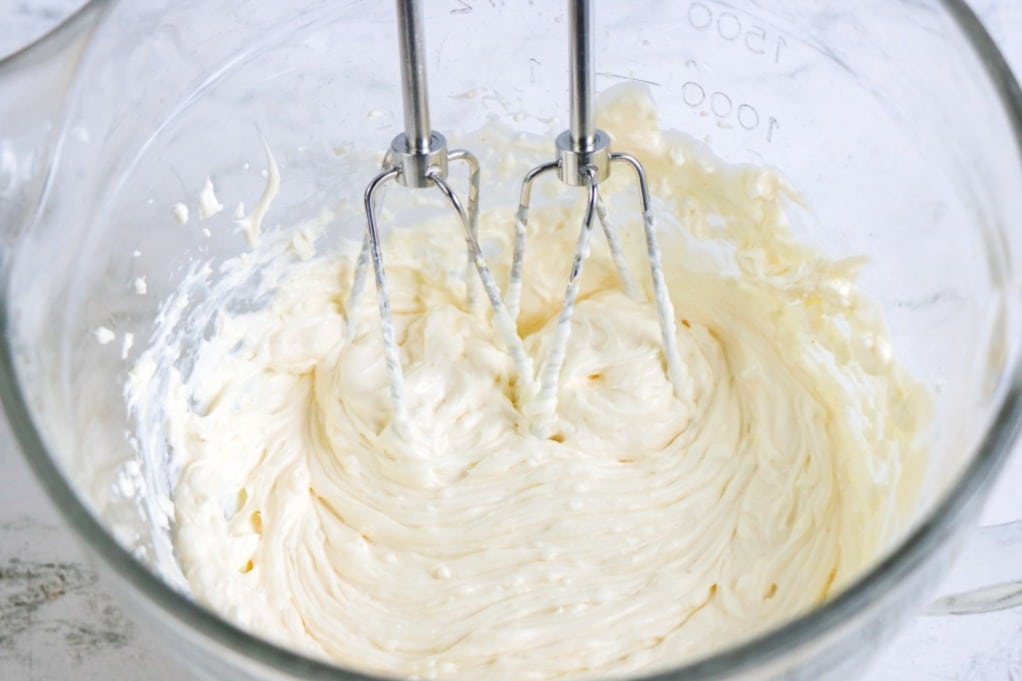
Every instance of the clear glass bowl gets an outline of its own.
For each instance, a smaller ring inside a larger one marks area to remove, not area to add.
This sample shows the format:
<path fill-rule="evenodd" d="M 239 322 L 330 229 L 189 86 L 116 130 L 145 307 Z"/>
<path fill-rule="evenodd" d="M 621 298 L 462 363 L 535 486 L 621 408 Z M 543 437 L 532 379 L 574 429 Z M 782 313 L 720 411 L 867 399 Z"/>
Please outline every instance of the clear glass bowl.
<path fill-rule="evenodd" d="M 317 206 L 357 200 L 400 122 L 397 60 L 391 3 L 314 1 L 213 3 L 183 0 L 120 4 L 94 0 L 60 29 L 0 65 L 0 229 L 4 272 L 1 394 L 21 447 L 55 502 L 135 612 L 193 667 L 214 678 L 359 679 L 359 674 L 297 655 L 239 630 L 179 593 L 170 574 L 156 574 L 135 556 L 170 551 L 167 533 L 137 534 L 146 521 L 141 509 L 119 503 L 108 493 L 118 465 L 133 456 L 121 392 L 126 370 L 151 331 L 158 304 L 180 281 L 188 261 L 227 258 L 245 248 L 237 232 L 178 225 L 171 216 L 173 203 L 196 196 L 208 173 L 228 206 L 261 193 L 261 137 L 276 151 L 284 183 L 269 222 L 287 226 Z M 917 608 L 947 568 L 1019 426 L 1021 378 L 1019 374 L 1022 175 L 1019 145 L 1022 104 L 1016 82 L 972 13 L 961 2 L 916 3 L 863 0 L 855 8 L 765 0 L 599 3 L 597 36 L 598 88 L 629 79 L 648 83 L 666 126 L 707 141 L 724 159 L 779 167 L 813 210 L 797 217 L 796 232 L 831 255 L 868 255 L 861 285 L 883 303 L 897 358 L 935 394 L 932 465 L 911 531 L 870 571 L 825 605 L 747 643 L 665 674 L 690 679 L 847 679 L 864 669 L 864 660 Z M 560 4 L 470 1 L 427 4 L 427 36 L 434 124 L 457 146 L 460 137 L 494 118 L 524 131 L 549 134 L 565 127 L 567 54 Z M 484 167 L 484 205 L 510 205 L 522 170 L 540 159 L 524 159 L 522 169 Z M 99 325 L 139 339 L 125 358 L 92 340 Z M 170 488 L 172 475 L 167 468 L 144 471 L 151 486 Z M 144 273 L 150 294 L 137 297 L 130 282 Z"/>

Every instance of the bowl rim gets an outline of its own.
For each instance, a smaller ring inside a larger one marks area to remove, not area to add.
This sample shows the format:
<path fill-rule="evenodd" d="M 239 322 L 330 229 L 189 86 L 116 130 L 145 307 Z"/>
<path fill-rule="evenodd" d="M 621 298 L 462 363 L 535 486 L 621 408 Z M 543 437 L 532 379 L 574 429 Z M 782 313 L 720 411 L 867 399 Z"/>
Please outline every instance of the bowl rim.
<path fill-rule="evenodd" d="M 1006 460 L 1022 424 L 1022 362 L 1016 362 L 1000 406 L 975 455 L 924 520 L 878 563 L 858 577 L 834 598 L 779 627 L 695 661 L 654 673 L 633 677 L 638 681 L 660 681 L 680 677 L 693 680 L 722 679 L 757 667 L 822 639 L 854 618 L 863 616 L 906 575 L 910 574 L 955 532 L 957 518 L 969 510 L 978 493 L 990 485 L 993 475 Z M 150 603 L 177 624 L 204 637 L 203 648 L 216 643 L 276 672 L 317 681 L 380 681 L 388 677 L 357 671 L 297 653 L 239 628 L 211 610 L 179 593 L 139 561 L 114 538 L 78 497 L 45 446 L 18 383 L 15 360 L 9 340 L 10 320 L 6 294 L 11 270 L 9 260 L 5 262 L 0 300 L 0 400 L 22 455 L 62 517 L 95 556 Z M 1022 160 L 1022 91 L 999 49 L 965 0 L 940 0 L 940 6 L 952 17 L 981 60 L 1011 126 L 1016 147 Z M 89 0 L 63 22 L 31 44 L 0 60 L 0 67 L 73 24 L 110 8 L 117 0 Z"/>

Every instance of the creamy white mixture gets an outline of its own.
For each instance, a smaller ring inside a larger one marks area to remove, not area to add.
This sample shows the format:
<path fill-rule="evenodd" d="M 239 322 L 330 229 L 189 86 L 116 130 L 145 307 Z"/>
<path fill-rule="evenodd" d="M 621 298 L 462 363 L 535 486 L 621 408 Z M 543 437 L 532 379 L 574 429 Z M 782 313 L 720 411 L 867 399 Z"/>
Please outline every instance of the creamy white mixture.
<path fill-rule="evenodd" d="M 594 234 L 560 385 L 557 416 L 548 439 L 533 436 L 514 400 L 514 366 L 495 336 L 489 311 L 465 309 L 464 244 L 454 218 L 408 226 L 388 241 L 385 253 L 413 437 L 403 441 L 389 426 L 391 409 L 372 285 L 358 310 L 344 309 L 358 246 L 316 255 L 307 233 L 299 232 L 265 303 L 255 309 L 222 309 L 186 370 L 170 367 L 174 336 L 164 336 L 140 358 L 127 391 L 135 413 L 159 413 L 181 472 L 174 495 L 176 553 L 194 596 L 233 621 L 282 644 L 359 669 L 422 678 L 563 678 L 658 669 L 709 654 L 815 607 L 856 576 L 888 546 L 913 501 L 922 458 L 920 431 L 926 400 L 894 363 L 878 309 L 853 283 L 859 259 L 832 260 L 792 239 L 785 214 L 793 194 L 772 170 L 725 166 L 686 140 L 660 132 L 649 102 L 629 97 L 603 111 L 603 125 L 646 164 L 656 199 L 667 282 L 675 305 L 684 389 L 676 393 L 666 375 L 654 304 L 625 297 L 602 235 Z M 532 211 L 519 330 L 538 366 L 553 332 L 580 223 L 581 192 Z M 649 280 L 633 179 L 621 172 L 605 186 L 634 272 Z M 482 213 L 481 228 L 497 281 L 506 281 L 513 231 L 513 208 Z M 173 372 L 157 395 L 150 380 L 160 370 Z"/>

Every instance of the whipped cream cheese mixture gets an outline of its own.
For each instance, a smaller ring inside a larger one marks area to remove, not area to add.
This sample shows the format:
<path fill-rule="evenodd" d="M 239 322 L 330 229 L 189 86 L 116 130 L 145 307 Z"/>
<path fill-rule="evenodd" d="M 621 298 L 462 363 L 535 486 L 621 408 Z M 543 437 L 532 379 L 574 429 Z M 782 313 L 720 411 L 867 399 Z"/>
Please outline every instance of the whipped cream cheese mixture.
<path fill-rule="evenodd" d="M 624 296 L 602 233 L 593 236 L 549 437 L 535 436 L 516 397 L 516 373 L 484 306 L 466 306 L 464 241 L 452 216 L 392 229 L 384 252 L 405 380 L 409 437 L 394 433 L 372 278 L 357 310 L 344 309 L 359 244 L 316 253 L 314 228 L 296 228 L 259 305 L 218 305 L 225 288 L 209 288 L 215 309 L 202 343 L 186 352 L 177 333 L 158 333 L 133 370 L 126 392 L 144 442 L 158 422 L 180 472 L 173 495 L 175 553 L 194 597 L 246 629 L 286 646 L 357 669 L 420 678 L 570 678 L 655 670 L 711 654 L 819 605 L 879 557 L 906 522 L 922 467 L 926 397 L 894 361 L 878 307 L 855 286 L 859 258 L 832 260 L 793 238 L 785 212 L 798 199 L 774 170 L 722 164 L 692 140 L 660 131 L 650 100 L 632 96 L 613 101 L 601 114 L 619 149 L 633 151 L 646 165 L 655 197 L 666 276 L 676 311 L 683 389 L 676 394 L 666 375 L 633 178 L 621 171 L 604 186 L 634 271 L 646 285 L 644 302 Z M 519 332 L 538 367 L 553 334 L 580 224 L 582 192 L 563 191 L 556 201 L 540 198 L 531 216 Z M 481 230 L 497 281 L 506 283 L 513 235 L 514 206 L 482 213 Z M 257 259 L 258 247 L 220 268 L 243 273 Z M 183 292 L 165 303 L 165 314 L 189 304 Z"/>

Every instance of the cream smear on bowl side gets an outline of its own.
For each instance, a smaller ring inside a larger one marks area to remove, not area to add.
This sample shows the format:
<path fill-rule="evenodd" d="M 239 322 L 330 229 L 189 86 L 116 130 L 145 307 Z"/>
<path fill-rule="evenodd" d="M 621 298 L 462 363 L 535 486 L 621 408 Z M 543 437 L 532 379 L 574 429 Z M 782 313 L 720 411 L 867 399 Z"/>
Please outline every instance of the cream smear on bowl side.
<path fill-rule="evenodd" d="M 242 225 L 256 247 L 217 268 L 199 266 L 168 302 L 149 347 L 138 359 L 126 388 L 143 461 L 151 448 L 170 447 L 178 472 L 172 502 L 174 553 L 194 597 L 244 628 L 289 647 L 359 669 L 418 678 L 572 678 L 660 669 L 715 652 L 819 605 L 876 560 L 907 522 L 923 464 L 928 397 L 893 360 L 879 308 L 854 283 L 862 258 L 830 259 L 793 238 L 785 212 L 795 195 L 774 170 L 725 165 L 685 137 L 661 131 L 651 100 L 631 90 L 605 106 L 601 124 L 645 163 L 656 199 L 663 261 L 674 306 L 685 388 L 677 395 L 666 375 L 655 307 L 624 296 L 609 252 L 597 234 L 585 271 L 549 439 L 533 436 L 515 399 L 515 370 L 488 317 L 465 306 L 464 245 L 452 220 L 428 220 L 389 239 L 384 252 L 405 381 L 411 438 L 394 435 L 375 299 L 368 290 L 357 310 L 344 309 L 359 244 L 317 254 L 315 240 L 333 216 L 325 213 L 287 232 L 260 234 L 257 221 Z M 578 206 L 540 206 L 532 212 L 519 330 L 533 359 L 546 357 L 579 229 Z M 480 232 L 497 253 L 489 262 L 498 282 L 507 280 L 514 210 L 484 210 Z M 634 272 L 648 280 L 639 212 L 620 209 L 622 240 Z M 240 283 L 256 281 L 259 305 L 225 304 Z M 612 178 L 606 187 L 625 206 L 626 179 Z M 183 321 L 205 320 L 199 341 L 181 330 Z M 261 221 L 278 186 L 273 180 L 256 211 Z"/>

